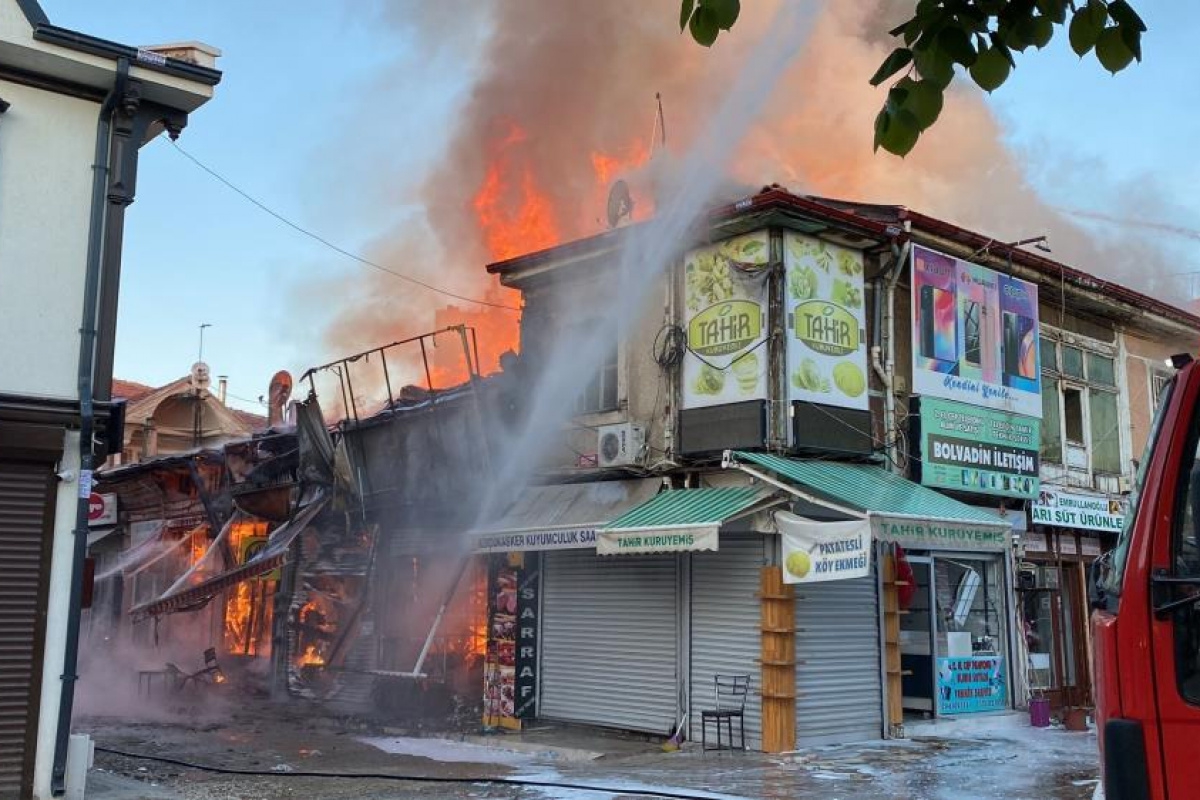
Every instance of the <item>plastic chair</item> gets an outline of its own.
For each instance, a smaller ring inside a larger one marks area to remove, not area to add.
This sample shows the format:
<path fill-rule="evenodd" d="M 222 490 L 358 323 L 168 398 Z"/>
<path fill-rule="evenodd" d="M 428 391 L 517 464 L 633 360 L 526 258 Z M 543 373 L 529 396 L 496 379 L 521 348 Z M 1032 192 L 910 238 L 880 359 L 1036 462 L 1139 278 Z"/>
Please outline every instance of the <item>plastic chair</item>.
<path fill-rule="evenodd" d="M 701 710 L 702 736 L 702 750 L 733 749 L 733 720 L 737 720 L 739 724 L 739 749 L 745 750 L 744 719 L 744 711 L 749 691 L 750 675 L 714 675 L 714 692 L 715 708 Z M 707 747 L 707 727 L 710 720 L 716 725 L 716 746 L 712 748 Z M 728 731 L 728 746 L 722 744 L 722 727 Z"/>

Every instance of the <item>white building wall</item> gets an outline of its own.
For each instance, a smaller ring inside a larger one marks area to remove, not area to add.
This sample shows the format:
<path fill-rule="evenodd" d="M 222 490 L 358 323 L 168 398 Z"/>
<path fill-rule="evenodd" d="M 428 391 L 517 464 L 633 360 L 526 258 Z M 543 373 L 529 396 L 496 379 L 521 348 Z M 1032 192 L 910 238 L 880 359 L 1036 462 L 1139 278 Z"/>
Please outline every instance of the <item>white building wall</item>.
<path fill-rule="evenodd" d="M 22 298 L 20 303 L 4 303 L 5 313 L 0 315 L 0 392 L 70 399 L 77 398 L 76 379 L 89 221 L 93 154 L 99 107 L 96 103 L 0 80 L 0 96 L 12 105 L 0 118 L 0 298 Z"/>
<path fill-rule="evenodd" d="M 55 511 L 55 521 L 51 551 L 51 569 L 47 601 L 41 698 L 39 712 L 34 779 L 34 797 L 38 800 L 51 800 L 50 784 L 57 727 L 67 635 L 68 612 L 78 491 L 79 437 L 77 430 L 66 434 L 61 470 L 68 470 L 74 474 L 73 479 L 60 482 Z"/>

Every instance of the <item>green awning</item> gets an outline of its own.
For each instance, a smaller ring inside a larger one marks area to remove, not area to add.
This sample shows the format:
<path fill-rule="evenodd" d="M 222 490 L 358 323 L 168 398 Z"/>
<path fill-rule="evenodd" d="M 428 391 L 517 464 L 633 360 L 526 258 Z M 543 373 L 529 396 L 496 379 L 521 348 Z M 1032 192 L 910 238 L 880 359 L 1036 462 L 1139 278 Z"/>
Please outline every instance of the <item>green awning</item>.
<path fill-rule="evenodd" d="M 1011 546 L 1010 525 L 991 511 L 966 504 L 874 465 L 790 458 L 769 454 L 737 451 L 731 454 L 738 460 L 755 464 L 776 473 L 781 479 L 809 490 L 816 499 L 825 498 L 838 505 L 865 512 L 871 517 L 876 538 L 920 548 L 1001 549 Z"/>
<path fill-rule="evenodd" d="M 760 486 L 680 489 L 663 492 L 612 521 L 600 531 L 597 540 L 597 551 L 600 555 L 705 550 L 717 550 L 719 528 L 724 523 L 779 502 L 778 493 L 773 489 Z"/>

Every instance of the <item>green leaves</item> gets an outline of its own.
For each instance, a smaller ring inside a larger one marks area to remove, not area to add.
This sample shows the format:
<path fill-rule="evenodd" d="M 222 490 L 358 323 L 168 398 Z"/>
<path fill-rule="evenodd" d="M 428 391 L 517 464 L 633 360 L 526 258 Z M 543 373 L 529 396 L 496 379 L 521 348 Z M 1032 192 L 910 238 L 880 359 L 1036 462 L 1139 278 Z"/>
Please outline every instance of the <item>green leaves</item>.
<path fill-rule="evenodd" d="M 1096 44 L 1107 20 L 1107 9 L 1100 0 L 1090 0 L 1087 4 L 1075 12 L 1069 27 L 1068 33 L 1071 46 L 1075 53 L 1081 57 L 1087 54 Z"/>
<path fill-rule="evenodd" d="M 695 41 L 705 47 L 711 47 L 722 30 L 726 31 L 730 30 L 740 14 L 740 0 L 681 0 L 680 27 L 681 31 L 687 28 Z"/>
<path fill-rule="evenodd" d="M 1100 35 L 1095 48 L 1097 58 L 1103 67 L 1114 74 L 1128 66 L 1134 58 L 1134 54 L 1125 43 L 1120 29 L 1115 27 L 1104 28 Z"/>
<path fill-rule="evenodd" d="M 1003 84 L 1010 74 L 1011 66 L 1009 59 L 999 47 L 990 47 L 981 51 L 977 60 L 970 70 L 971 77 L 980 88 L 990 93 Z"/>
<path fill-rule="evenodd" d="M 918 81 L 906 76 L 898 81 L 890 90 L 884 107 L 876 118 L 874 145 L 875 151 L 881 147 L 889 152 L 902 157 L 912 150 L 922 132 L 932 125 L 941 113 L 944 101 L 942 87 L 927 79 Z"/>
<path fill-rule="evenodd" d="M 883 82 L 908 65 L 913 61 L 913 52 L 906 48 L 897 48 L 887 57 L 869 81 L 872 86 L 878 86 Z"/>

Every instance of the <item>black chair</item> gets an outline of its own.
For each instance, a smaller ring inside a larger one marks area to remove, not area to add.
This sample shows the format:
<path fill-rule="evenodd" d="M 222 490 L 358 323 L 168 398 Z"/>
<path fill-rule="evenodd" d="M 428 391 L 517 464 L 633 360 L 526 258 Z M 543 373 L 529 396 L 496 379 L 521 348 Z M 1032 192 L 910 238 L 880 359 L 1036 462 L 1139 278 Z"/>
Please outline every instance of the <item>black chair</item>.
<path fill-rule="evenodd" d="M 733 749 L 733 720 L 737 720 L 739 724 L 739 749 L 745 750 L 744 723 L 744 710 L 749 691 L 750 675 L 714 675 L 714 690 L 715 708 L 701 710 L 702 734 L 702 750 Z M 710 720 L 716 725 L 716 746 L 712 748 L 707 747 L 707 727 Z M 728 733 L 728 744 L 723 746 L 722 735 L 723 726 Z"/>

